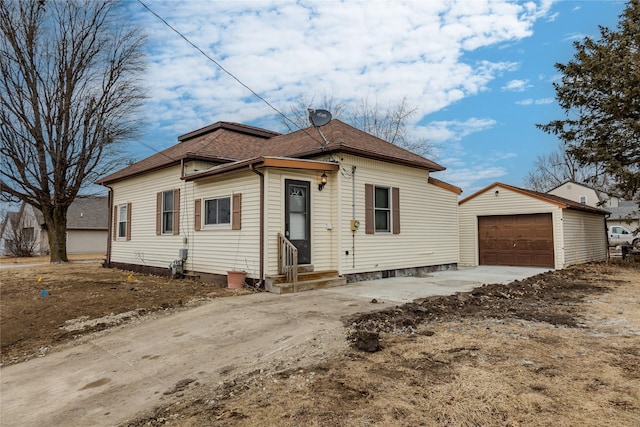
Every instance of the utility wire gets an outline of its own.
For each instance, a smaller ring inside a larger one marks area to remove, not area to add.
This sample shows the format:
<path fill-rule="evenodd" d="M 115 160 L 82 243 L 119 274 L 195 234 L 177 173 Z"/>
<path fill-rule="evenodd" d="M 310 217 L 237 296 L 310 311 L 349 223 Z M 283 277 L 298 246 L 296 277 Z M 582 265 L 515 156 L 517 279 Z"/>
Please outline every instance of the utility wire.
<path fill-rule="evenodd" d="M 151 9 L 141 0 L 137 0 L 143 7 L 194 48 L 210 61 L 214 63 L 216 66 L 255 96 L 287 121 L 306 134 L 321 145 L 325 144 L 318 140 L 305 129 L 302 128 L 274 106 L 263 97 L 257 93 L 233 74 L 222 66 L 221 64 L 210 56 L 199 47 L 191 41 L 184 35 L 170 24 L 163 18 Z"/>

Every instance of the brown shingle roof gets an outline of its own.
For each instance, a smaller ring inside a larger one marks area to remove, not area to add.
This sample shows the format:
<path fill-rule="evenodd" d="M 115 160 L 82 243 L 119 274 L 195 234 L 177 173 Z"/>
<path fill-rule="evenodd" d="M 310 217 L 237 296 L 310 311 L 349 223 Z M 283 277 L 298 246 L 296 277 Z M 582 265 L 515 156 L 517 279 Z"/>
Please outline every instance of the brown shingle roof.
<path fill-rule="evenodd" d="M 261 155 L 296 157 L 302 158 L 314 156 L 326 152 L 345 152 L 367 157 L 426 169 L 430 171 L 440 171 L 446 168 L 428 159 L 355 128 L 335 118 L 320 128 L 329 143 L 326 145 L 317 130 L 311 127 L 288 134 L 275 137 L 265 142 L 265 151 Z"/>
<path fill-rule="evenodd" d="M 610 213 L 607 211 L 603 210 L 561 197 L 545 193 L 542 193 L 531 190 L 520 188 L 497 182 L 492 184 L 460 201 L 459 204 L 463 204 L 483 193 L 496 186 L 501 188 L 508 189 L 521 194 L 541 200 L 554 204 L 560 207 L 605 215 Z"/>
<path fill-rule="evenodd" d="M 308 158 L 324 153 L 345 152 L 376 159 L 426 169 L 430 171 L 442 171 L 444 167 L 432 161 L 353 127 L 335 118 L 320 129 L 330 143 L 325 144 L 317 130 L 311 127 L 284 135 L 258 128 L 234 123 L 220 122 L 178 137 L 179 143 L 163 151 L 101 179 L 97 183 L 104 184 L 179 163 L 181 159 L 194 158 L 209 159 L 220 163 L 224 163 L 266 156 L 279 157 Z"/>
<path fill-rule="evenodd" d="M 259 155 L 263 148 L 262 143 L 265 139 L 279 134 L 278 133 L 240 124 L 224 122 L 219 122 L 179 137 L 179 143 L 103 178 L 97 181 L 98 184 L 105 184 L 139 174 L 163 168 L 178 163 L 183 159 L 193 157 L 208 158 L 222 163 L 239 160 Z"/>

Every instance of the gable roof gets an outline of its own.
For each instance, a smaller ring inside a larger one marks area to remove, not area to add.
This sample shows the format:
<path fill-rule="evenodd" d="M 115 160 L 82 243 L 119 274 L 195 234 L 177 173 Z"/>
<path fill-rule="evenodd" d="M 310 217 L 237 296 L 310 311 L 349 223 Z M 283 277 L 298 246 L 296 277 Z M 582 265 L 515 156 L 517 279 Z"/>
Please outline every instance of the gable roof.
<path fill-rule="evenodd" d="M 97 181 L 98 184 L 105 184 L 180 163 L 183 159 L 196 158 L 205 159 L 222 163 L 226 163 L 260 155 L 263 148 L 262 141 L 279 134 L 278 133 L 255 127 L 235 123 L 223 122 L 219 122 L 183 135 L 178 137 L 179 143 L 142 160 L 126 167 Z"/>
<path fill-rule="evenodd" d="M 604 202 L 610 197 L 604 192 L 586 184 L 582 183 L 572 180 L 568 180 L 546 192 L 549 193 L 567 184 L 571 184 L 579 186 L 594 191 L 599 202 Z"/>
<path fill-rule="evenodd" d="M 334 119 L 319 129 L 326 138 L 329 144 L 324 142 L 318 131 L 311 126 L 307 128 L 284 135 L 277 136 L 265 142 L 265 151 L 262 155 L 304 158 L 319 155 L 324 153 L 343 152 L 384 161 L 422 168 L 431 171 L 439 171 L 446 170 L 443 166 L 412 152 L 367 133 L 345 123 L 338 119 Z"/>
<path fill-rule="evenodd" d="M 440 172 L 444 167 L 430 160 L 353 127 L 335 118 L 320 129 L 330 143 L 326 144 L 313 126 L 284 135 L 258 128 L 235 123 L 219 122 L 178 137 L 179 143 L 160 152 L 101 179 L 97 183 L 104 184 L 177 164 L 186 159 L 200 159 L 220 163 L 228 163 L 263 157 L 276 157 L 305 158 L 337 152 L 344 152 L 375 159 Z"/>
<path fill-rule="evenodd" d="M 542 193 L 530 190 L 512 186 L 503 183 L 495 182 L 460 201 L 459 206 L 496 187 L 507 189 L 526 196 L 530 197 L 553 204 L 563 209 L 570 209 L 606 215 L 610 212 L 596 208 L 554 195 L 546 193 Z"/>
<path fill-rule="evenodd" d="M 108 229 L 109 214 L 108 199 L 104 196 L 81 196 L 76 198 L 70 206 L 67 213 L 67 229 L 81 229 L 104 230 Z"/>

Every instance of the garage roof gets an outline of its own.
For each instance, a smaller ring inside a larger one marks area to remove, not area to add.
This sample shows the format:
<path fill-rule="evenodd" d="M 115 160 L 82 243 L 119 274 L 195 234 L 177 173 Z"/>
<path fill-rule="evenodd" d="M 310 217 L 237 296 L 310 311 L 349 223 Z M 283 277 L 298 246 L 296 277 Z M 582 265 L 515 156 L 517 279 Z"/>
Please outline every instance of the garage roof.
<path fill-rule="evenodd" d="M 467 197 L 459 202 L 459 206 L 482 194 L 497 187 L 504 188 L 526 196 L 535 198 L 555 205 L 563 209 L 570 209 L 577 210 L 604 215 L 610 214 L 610 212 L 561 197 L 545 193 L 538 192 L 509 185 L 502 183 L 496 182 Z"/>

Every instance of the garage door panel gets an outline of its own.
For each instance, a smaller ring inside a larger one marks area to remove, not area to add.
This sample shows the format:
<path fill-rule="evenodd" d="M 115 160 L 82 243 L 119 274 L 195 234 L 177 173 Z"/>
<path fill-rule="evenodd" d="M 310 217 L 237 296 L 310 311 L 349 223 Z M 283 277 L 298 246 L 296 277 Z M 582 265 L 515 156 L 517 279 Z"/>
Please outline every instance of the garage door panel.
<path fill-rule="evenodd" d="M 554 267 L 553 227 L 551 214 L 530 214 L 526 215 L 494 216 L 478 217 L 479 255 L 481 265 L 502 265 Z"/>

